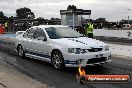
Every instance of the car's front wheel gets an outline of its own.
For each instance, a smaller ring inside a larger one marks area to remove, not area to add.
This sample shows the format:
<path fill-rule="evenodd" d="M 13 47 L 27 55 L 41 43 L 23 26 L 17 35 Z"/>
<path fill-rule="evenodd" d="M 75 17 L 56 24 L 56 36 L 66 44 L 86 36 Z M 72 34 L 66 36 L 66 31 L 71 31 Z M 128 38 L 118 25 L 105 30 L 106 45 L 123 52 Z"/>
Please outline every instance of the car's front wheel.
<path fill-rule="evenodd" d="M 59 70 L 64 68 L 65 67 L 64 64 L 64 59 L 62 53 L 58 50 L 54 51 L 53 51 L 51 59 L 52 60 L 52 64 L 55 68 Z"/>
<path fill-rule="evenodd" d="M 23 57 L 25 57 L 25 53 L 22 46 L 20 44 L 17 49 L 18 56 Z"/>

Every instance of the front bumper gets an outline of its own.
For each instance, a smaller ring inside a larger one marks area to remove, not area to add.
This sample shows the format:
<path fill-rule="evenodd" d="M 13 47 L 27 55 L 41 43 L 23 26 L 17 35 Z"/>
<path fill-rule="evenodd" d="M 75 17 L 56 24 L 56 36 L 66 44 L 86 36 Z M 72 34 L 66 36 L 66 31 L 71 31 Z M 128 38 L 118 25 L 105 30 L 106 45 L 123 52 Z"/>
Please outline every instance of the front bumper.
<path fill-rule="evenodd" d="M 68 67 L 77 67 L 81 66 L 84 67 L 88 65 L 92 65 L 101 64 L 107 63 L 111 61 L 111 52 L 109 51 L 103 51 L 105 52 L 101 51 L 103 52 L 95 52 L 83 54 L 68 54 L 68 53 L 63 55 L 64 59 L 65 66 Z"/>

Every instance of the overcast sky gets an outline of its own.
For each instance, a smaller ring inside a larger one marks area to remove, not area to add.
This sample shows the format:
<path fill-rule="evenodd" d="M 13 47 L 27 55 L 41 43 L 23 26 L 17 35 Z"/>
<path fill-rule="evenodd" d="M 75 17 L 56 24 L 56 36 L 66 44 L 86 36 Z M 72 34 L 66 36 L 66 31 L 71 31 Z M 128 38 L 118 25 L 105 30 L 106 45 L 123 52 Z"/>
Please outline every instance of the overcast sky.
<path fill-rule="evenodd" d="M 132 5 L 132 1 L 130 0 L 0 0 L 0 11 L 3 11 L 6 16 L 15 16 L 16 12 L 16 9 L 23 7 L 27 7 L 31 9 L 35 14 L 36 18 L 39 17 L 49 18 L 54 17 L 59 17 L 60 19 L 60 10 L 64 10 L 67 9 L 67 6 L 72 4 L 77 6 L 78 9 L 85 9 L 92 10 L 91 18 L 94 19 L 101 17 L 103 17 L 107 19 L 105 20 L 111 21 L 115 21 L 123 19 L 127 19 L 128 15 L 130 16 L 130 19 L 132 19 Z M 84 16 L 87 17 L 88 19 L 88 16 Z M 131 10 L 127 10 L 130 9 L 131 9 Z"/>

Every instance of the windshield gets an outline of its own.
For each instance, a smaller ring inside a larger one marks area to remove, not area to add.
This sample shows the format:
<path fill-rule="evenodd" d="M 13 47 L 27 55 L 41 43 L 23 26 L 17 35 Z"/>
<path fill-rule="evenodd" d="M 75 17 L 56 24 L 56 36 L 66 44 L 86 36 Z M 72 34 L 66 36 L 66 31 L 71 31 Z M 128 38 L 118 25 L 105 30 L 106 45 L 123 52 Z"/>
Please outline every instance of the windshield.
<path fill-rule="evenodd" d="M 65 38 L 77 38 L 83 36 L 81 34 L 69 27 L 49 27 L 51 28 L 47 28 L 46 31 L 50 39 L 54 39 Z"/>

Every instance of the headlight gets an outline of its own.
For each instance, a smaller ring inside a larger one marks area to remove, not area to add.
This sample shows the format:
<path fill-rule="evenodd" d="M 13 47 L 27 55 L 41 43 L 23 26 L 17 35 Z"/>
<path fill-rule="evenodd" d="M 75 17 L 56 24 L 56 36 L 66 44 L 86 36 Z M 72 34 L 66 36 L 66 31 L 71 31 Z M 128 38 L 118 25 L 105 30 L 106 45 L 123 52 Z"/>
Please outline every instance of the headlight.
<path fill-rule="evenodd" d="M 71 53 L 79 54 L 82 53 L 82 54 L 86 53 L 86 49 L 76 48 L 68 48 L 68 52 Z"/>
<path fill-rule="evenodd" d="M 105 51 L 109 51 L 109 46 L 105 46 Z"/>

